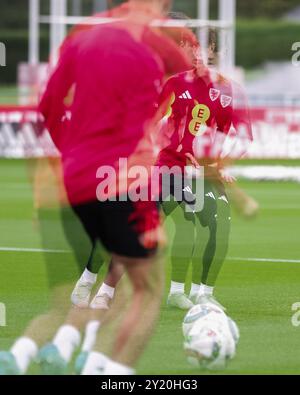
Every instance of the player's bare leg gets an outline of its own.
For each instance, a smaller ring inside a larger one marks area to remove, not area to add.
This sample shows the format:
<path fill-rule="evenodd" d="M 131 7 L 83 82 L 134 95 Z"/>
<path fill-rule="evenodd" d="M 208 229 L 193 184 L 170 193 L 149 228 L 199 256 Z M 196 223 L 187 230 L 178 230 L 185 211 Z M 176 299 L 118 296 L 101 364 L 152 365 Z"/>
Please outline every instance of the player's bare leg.
<path fill-rule="evenodd" d="M 98 307 L 93 310 L 86 307 L 79 307 L 74 305 L 70 308 L 68 303 L 67 309 L 56 318 L 52 312 L 45 317 L 45 322 L 43 326 L 49 326 L 52 330 L 46 338 L 41 332 L 39 346 L 40 346 L 51 339 L 51 342 L 47 344 L 40 350 L 38 358 L 43 374 L 62 374 L 66 372 L 68 364 L 80 343 L 81 337 L 81 332 L 86 333 L 82 344 L 81 351 L 75 363 L 75 369 L 76 373 L 80 373 L 88 356 L 88 354 L 94 347 L 98 331 L 100 327 L 103 317 L 108 309 L 107 305 L 100 306 L 100 301 Z M 111 263 L 107 281 L 112 286 L 116 287 L 124 272 L 122 265 L 115 263 Z M 30 334 L 36 336 L 36 331 Z M 55 332 L 53 334 L 53 328 L 55 328 Z M 69 294 L 69 291 L 63 294 Z M 60 305 L 61 301 L 56 304 Z M 62 300 L 66 299 L 61 297 Z"/>
<path fill-rule="evenodd" d="M 124 269 L 123 265 L 117 262 L 114 262 L 110 264 L 108 272 L 102 284 L 90 305 L 91 309 L 98 310 L 108 309 L 111 302 L 114 296 L 116 288 L 124 273 Z"/>
<path fill-rule="evenodd" d="M 131 300 L 125 312 L 124 312 L 122 321 L 118 327 L 110 356 L 112 358 L 103 357 L 102 348 L 101 330 L 97 341 L 97 345 L 94 352 L 90 354 L 83 372 L 84 375 L 95 374 L 129 374 L 133 372 L 131 368 L 135 363 L 143 351 L 152 333 L 155 322 L 159 312 L 161 301 L 163 286 L 163 266 L 159 260 L 154 258 L 150 259 L 132 259 L 119 257 L 118 260 L 124 262 L 124 266 L 130 283 L 132 288 L 132 295 Z M 106 321 L 107 325 L 122 312 L 120 305 L 115 307 L 113 302 L 111 310 L 108 314 Z"/>
<path fill-rule="evenodd" d="M 116 289 L 124 273 L 124 269 L 123 265 L 113 260 L 110 264 L 108 272 L 102 284 L 90 305 L 91 309 L 89 312 L 88 322 L 85 328 L 84 337 L 80 353 L 76 359 L 75 366 L 75 373 L 80 374 L 85 364 L 89 354 L 94 347 L 99 329 L 105 318 L 106 313 L 110 306 L 114 298 Z M 68 317 L 73 325 L 73 318 L 72 316 Z M 76 314 L 74 319 L 77 320 Z"/>
<path fill-rule="evenodd" d="M 116 301 L 114 308 L 110 311 L 106 308 L 90 309 L 73 306 L 69 311 L 65 320 L 62 314 L 57 321 L 54 327 L 59 328 L 51 342 L 42 348 L 39 353 L 39 360 L 43 374 L 62 374 L 66 373 L 68 364 L 74 352 L 79 345 L 81 337 L 80 332 L 85 331 L 85 337 L 82 346 L 82 350 L 77 359 L 75 365 L 75 373 L 80 374 L 89 355 L 95 344 L 97 335 L 99 328 L 109 322 L 126 309 L 126 298 L 123 293 Z M 120 258 L 114 258 L 112 262 L 108 277 L 108 283 L 116 287 L 124 273 L 124 266 L 116 260 Z M 45 337 L 41 336 L 41 341 L 45 341 Z M 51 314 L 49 318 L 51 321 Z"/>

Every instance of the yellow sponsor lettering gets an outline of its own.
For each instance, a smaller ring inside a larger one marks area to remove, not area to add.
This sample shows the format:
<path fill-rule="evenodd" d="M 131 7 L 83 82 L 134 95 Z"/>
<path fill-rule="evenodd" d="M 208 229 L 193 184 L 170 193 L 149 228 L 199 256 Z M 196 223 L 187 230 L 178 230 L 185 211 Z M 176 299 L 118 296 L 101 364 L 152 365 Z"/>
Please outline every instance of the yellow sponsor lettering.
<path fill-rule="evenodd" d="M 211 113 L 209 108 L 204 104 L 199 104 L 197 103 L 193 109 L 192 112 L 192 119 L 189 124 L 189 129 L 190 133 L 196 136 L 198 136 L 204 134 L 207 128 L 207 121 L 209 120 Z"/>

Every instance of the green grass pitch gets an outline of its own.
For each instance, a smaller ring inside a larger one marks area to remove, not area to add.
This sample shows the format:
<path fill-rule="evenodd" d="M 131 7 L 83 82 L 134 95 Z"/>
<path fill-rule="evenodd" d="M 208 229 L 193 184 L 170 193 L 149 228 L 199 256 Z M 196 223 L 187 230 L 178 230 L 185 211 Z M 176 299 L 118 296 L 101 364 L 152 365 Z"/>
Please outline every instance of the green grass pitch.
<path fill-rule="evenodd" d="M 286 182 L 249 182 L 243 181 L 239 184 L 260 203 L 261 209 L 259 216 L 255 220 L 247 221 L 233 214 L 230 250 L 217 284 L 216 295 L 227 308 L 229 313 L 239 326 L 241 334 L 237 355 L 224 371 L 210 374 L 300 374 L 300 327 L 294 327 L 291 322 L 293 313 L 291 309 L 292 304 L 300 301 L 300 262 L 283 262 L 287 260 L 300 260 L 300 188 L 297 184 Z M 28 182 L 25 161 L 0 160 L 0 302 L 5 303 L 7 311 L 7 327 L 0 327 L 0 349 L 8 349 L 15 337 L 21 334 L 27 322 L 37 314 L 43 311 L 47 302 L 47 282 L 42 253 L 28 252 L 5 251 L 4 247 L 15 248 L 41 248 L 39 233 L 34 223 L 34 215 L 31 186 Z M 138 365 L 138 374 L 202 374 L 203 372 L 189 366 L 185 359 L 182 347 L 181 323 L 184 316 L 183 312 L 168 309 L 165 304 L 165 297 L 161 312 L 161 317 L 154 335 Z M 167 223 L 168 231 L 172 235 L 173 225 L 168 219 Z M 251 260 L 256 258 L 270 260 L 265 262 Z M 169 281 L 169 263 L 167 269 L 167 281 Z"/>

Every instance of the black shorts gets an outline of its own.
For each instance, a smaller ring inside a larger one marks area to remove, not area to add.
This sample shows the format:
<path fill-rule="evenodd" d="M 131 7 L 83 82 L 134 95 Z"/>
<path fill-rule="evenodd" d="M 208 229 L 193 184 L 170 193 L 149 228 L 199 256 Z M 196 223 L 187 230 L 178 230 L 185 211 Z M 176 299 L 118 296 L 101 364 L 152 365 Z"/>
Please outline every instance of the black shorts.
<path fill-rule="evenodd" d="M 74 206 L 73 209 L 81 221 L 93 245 L 98 239 L 108 252 L 127 257 L 138 258 L 145 258 L 155 254 L 158 247 L 158 240 L 151 238 L 151 241 L 145 239 L 144 235 L 148 232 L 157 230 L 160 224 L 159 208 L 155 202 L 142 202 L 134 203 L 130 201 L 120 202 L 107 201 L 103 202 L 97 201 Z"/>
<path fill-rule="evenodd" d="M 192 207 L 196 204 L 196 197 L 193 191 L 193 187 L 192 182 L 188 178 L 183 175 L 179 174 L 178 175 L 174 174 L 167 175 L 165 180 L 162 176 L 159 201 L 161 205 L 164 201 L 168 201 L 168 199 L 171 195 L 179 204 L 182 202 Z"/>
<path fill-rule="evenodd" d="M 216 199 L 222 196 L 228 200 L 223 183 L 219 180 L 215 179 L 204 178 L 203 191 L 203 209 L 200 211 L 196 210 L 194 211 L 197 201 L 199 201 L 195 193 L 196 189 L 195 184 L 197 179 L 185 177 L 182 175 L 171 175 L 165 179 L 165 192 L 162 188 L 164 182 L 162 180 L 159 201 L 166 216 L 170 215 L 179 205 L 183 209 L 187 220 L 193 220 L 194 214 L 200 218 L 205 218 L 218 213 L 215 210 L 217 209 Z M 169 201 L 170 195 L 175 199 Z M 207 221 L 203 219 L 203 226 Z M 189 210 L 186 209 L 188 205 Z"/>

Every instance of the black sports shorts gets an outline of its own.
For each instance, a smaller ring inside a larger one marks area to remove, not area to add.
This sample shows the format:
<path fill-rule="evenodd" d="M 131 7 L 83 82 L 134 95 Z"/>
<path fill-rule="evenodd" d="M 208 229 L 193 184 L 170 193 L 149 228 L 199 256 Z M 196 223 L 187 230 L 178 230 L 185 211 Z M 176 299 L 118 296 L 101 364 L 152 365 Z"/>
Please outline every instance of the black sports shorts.
<path fill-rule="evenodd" d="M 196 203 L 196 197 L 193 192 L 192 188 L 193 188 L 192 180 L 189 179 L 183 175 L 179 174 L 167 174 L 166 179 L 162 178 L 160 186 L 160 192 L 159 201 L 161 205 L 164 201 L 168 201 L 170 196 L 173 196 L 179 204 L 182 202 L 193 207 Z"/>
<path fill-rule="evenodd" d="M 108 252 L 127 257 L 138 258 L 145 258 L 155 254 L 158 247 L 158 240 L 145 241 L 144 235 L 149 232 L 158 228 L 160 223 L 159 209 L 156 202 L 140 202 L 134 203 L 128 200 L 124 202 L 116 201 L 104 201 L 106 202 L 94 201 L 89 203 L 73 206 L 73 209 L 81 221 L 92 243 L 99 240 Z"/>

